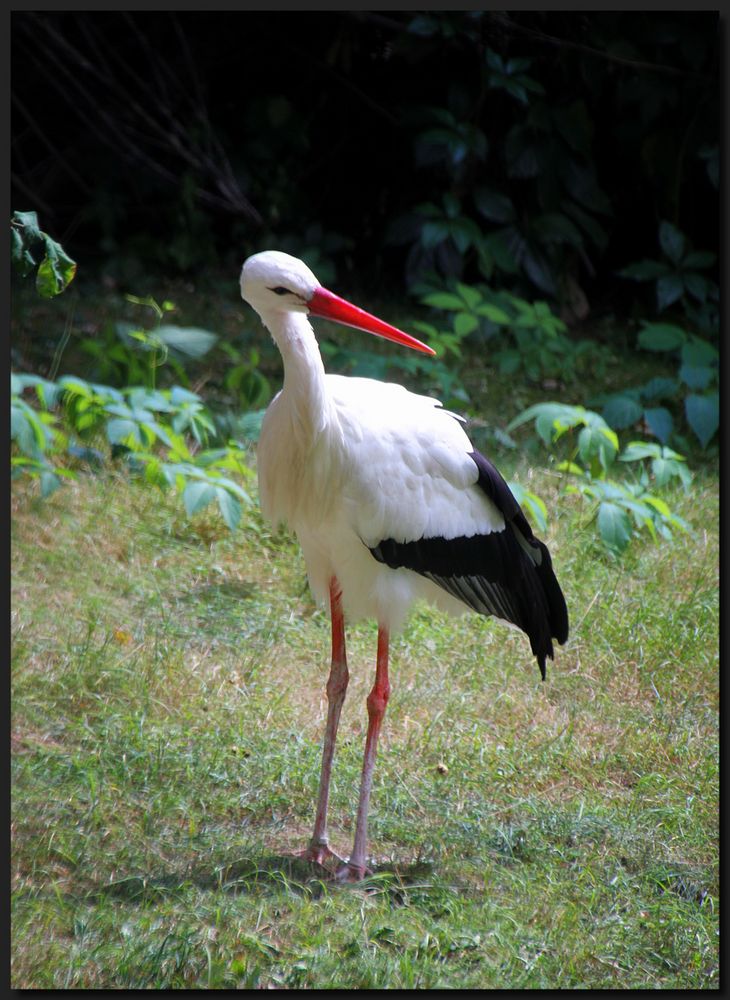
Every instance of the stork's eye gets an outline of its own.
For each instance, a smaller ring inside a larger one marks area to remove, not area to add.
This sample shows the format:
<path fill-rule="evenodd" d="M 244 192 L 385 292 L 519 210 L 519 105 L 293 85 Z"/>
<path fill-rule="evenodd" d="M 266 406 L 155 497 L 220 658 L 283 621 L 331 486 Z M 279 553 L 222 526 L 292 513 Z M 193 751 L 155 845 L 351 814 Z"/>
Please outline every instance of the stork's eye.
<path fill-rule="evenodd" d="M 270 289 L 272 291 L 279 296 L 287 294 L 290 294 L 290 290 L 282 286 L 278 286 Z"/>

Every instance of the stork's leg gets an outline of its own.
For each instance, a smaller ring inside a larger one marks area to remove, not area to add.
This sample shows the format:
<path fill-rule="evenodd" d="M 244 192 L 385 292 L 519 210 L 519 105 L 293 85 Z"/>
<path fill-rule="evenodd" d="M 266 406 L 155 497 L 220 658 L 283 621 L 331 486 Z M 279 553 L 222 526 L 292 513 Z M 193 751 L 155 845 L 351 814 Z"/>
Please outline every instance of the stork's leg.
<path fill-rule="evenodd" d="M 327 816 L 331 771 L 339 720 L 349 678 L 346 657 L 344 618 L 341 601 L 341 591 L 338 581 L 333 577 L 330 583 L 330 600 L 332 635 L 332 654 L 331 667 L 327 685 L 328 710 L 324 741 L 318 801 L 313 834 L 309 846 L 299 855 L 304 858 L 322 864 L 328 859 L 343 861 L 328 847 Z"/>
<path fill-rule="evenodd" d="M 387 628 L 379 626 L 375 683 L 367 699 L 367 705 L 369 720 L 362 773 L 354 842 L 352 853 L 347 863 L 338 870 L 337 876 L 340 881 L 356 881 L 364 877 L 366 873 L 367 819 L 378 739 L 390 692 L 388 669 L 389 632 Z"/>

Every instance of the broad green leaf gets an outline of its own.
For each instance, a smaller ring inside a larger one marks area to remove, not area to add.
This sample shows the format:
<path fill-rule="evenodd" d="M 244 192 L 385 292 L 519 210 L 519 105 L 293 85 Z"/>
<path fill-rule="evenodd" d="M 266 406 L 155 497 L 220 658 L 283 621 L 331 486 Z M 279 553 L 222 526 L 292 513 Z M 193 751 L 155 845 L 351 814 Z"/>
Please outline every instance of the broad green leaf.
<path fill-rule="evenodd" d="M 556 469 L 559 471 L 568 472 L 575 475 L 584 475 L 585 471 L 582 467 L 571 461 L 563 461 L 557 464 Z"/>
<path fill-rule="evenodd" d="M 588 426 L 581 429 L 578 437 L 578 453 L 586 466 L 590 466 L 592 459 L 597 458 L 604 469 L 612 463 L 618 449 L 615 435 L 609 436 L 600 428 Z"/>
<path fill-rule="evenodd" d="M 520 506 L 527 509 L 530 515 L 537 525 L 540 531 L 545 531 L 547 527 L 547 509 L 545 504 L 540 497 L 533 493 L 528 491 L 518 483 L 513 482 L 509 482 L 508 486 Z"/>
<path fill-rule="evenodd" d="M 715 346 L 698 338 L 693 338 L 683 344 L 681 352 L 682 361 L 686 364 L 695 367 L 709 366 L 718 360 L 718 352 Z"/>
<path fill-rule="evenodd" d="M 477 314 L 486 318 L 498 325 L 510 325 L 512 321 L 510 317 L 505 311 L 490 303 L 483 303 L 476 309 Z"/>
<path fill-rule="evenodd" d="M 652 433 L 665 445 L 671 436 L 673 429 L 673 419 L 671 414 L 665 407 L 658 407 L 654 408 L 647 408 L 644 414 L 644 418 Z"/>
<path fill-rule="evenodd" d="M 643 414 L 643 407 L 632 397 L 624 395 L 616 395 L 609 398 L 603 408 L 602 413 L 606 422 L 615 429 L 622 430 L 637 422 Z"/>
<path fill-rule="evenodd" d="M 26 243 L 41 240 L 43 235 L 40 229 L 36 211 L 28 212 L 14 212 L 11 220 L 22 227 L 24 240 Z"/>
<path fill-rule="evenodd" d="M 625 462 L 641 460 L 645 458 L 652 457 L 654 458 L 659 457 L 662 451 L 661 446 L 653 443 L 643 442 L 630 442 L 619 457 L 620 460 Z"/>
<path fill-rule="evenodd" d="M 646 402 L 651 402 L 659 399 L 666 398 L 673 399 L 679 390 L 679 384 L 677 380 L 672 378 L 658 376 L 651 379 L 643 386 L 639 390 L 640 397 Z"/>
<path fill-rule="evenodd" d="M 641 498 L 643 503 L 649 505 L 665 517 L 671 517 L 671 511 L 667 503 L 662 499 L 651 494 L 645 493 Z"/>
<path fill-rule="evenodd" d="M 425 296 L 421 301 L 425 304 L 439 309 L 463 311 L 465 307 L 464 301 L 458 296 L 452 293 L 446 292 L 437 292 Z"/>
<path fill-rule="evenodd" d="M 681 379 L 690 389 L 697 390 L 702 390 L 707 388 L 716 377 L 717 371 L 713 368 L 702 366 L 699 367 L 683 364 L 680 368 L 679 374 Z"/>
<path fill-rule="evenodd" d="M 218 335 L 203 329 L 192 327 L 187 328 L 169 325 L 165 325 L 158 328 L 156 335 L 164 345 L 190 358 L 199 358 L 203 356 L 211 349 L 218 339 Z"/>
<path fill-rule="evenodd" d="M 461 283 L 457 283 L 457 291 L 469 308 L 473 310 L 481 303 L 482 299 L 481 293 L 476 289 Z"/>
<path fill-rule="evenodd" d="M 206 481 L 188 483 L 183 492 L 183 500 L 187 514 L 191 517 L 210 503 L 217 495 L 217 487 Z"/>
<path fill-rule="evenodd" d="M 241 507 L 239 502 L 223 487 L 216 487 L 216 495 L 220 511 L 226 524 L 231 531 L 235 530 L 240 522 L 241 514 Z"/>
<path fill-rule="evenodd" d="M 714 265 L 716 258 L 716 254 L 709 251 L 692 251 L 682 260 L 682 268 L 687 269 L 692 268 L 705 269 Z"/>
<path fill-rule="evenodd" d="M 48 237 L 44 236 L 46 247 L 46 254 L 38 269 L 36 280 L 36 289 L 42 297 L 50 298 L 62 293 L 75 276 L 77 264 L 64 252 L 62 248 Z"/>
<path fill-rule="evenodd" d="M 610 501 L 602 501 L 599 507 L 598 516 L 598 526 L 600 535 L 605 545 L 616 554 L 621 554 L 632 538 L 632 528 L 630 519 L 625 509 Z"/>
<path fill-rule="evenodd" d="M 109 421 L 106 426 L 106 434 L 111 445 L 129 445 L 131 441 L 137 444 L 142 444 L 142 439 L 139 425 L 133 420 L 124 418 L 116 418 Z"/>
<path fill-rule="evenodd" d="M 711 286 L 710 281 L 703 276 L 695 273 L 683 273 L 683 280 L 686 290 L 701 303 L 705 302 Z"/>
<path fill-rule="evenodd" d="M 465 337 L 476 329 L 478 325 L 478 319 L 472 314 L 462 312 L 457 314 L 454 318 L 453 326 L 455 331 L 459 337 Z"/>
<path fill-rule="evenodd" d="M 461 254 L 465 253 L 472 242 L 472 236 L 467 226 L 460 220 L 456 220 L 449 224 L 449 234 L 456 245 Z"/>
<path fill-rule="evenodd" d="M 672 304 L 680 299 L 684 291 L 684 283 L 681 276 L 674 274 L 668 274 L 658 279 L 656 288 L 657 298 L 657 307 L 660 312 Z"/>
<path fill-rule="evenodd" d="M 488 220 L 499 223 L 508 223 L 513 221 L 515 217 L 515 210 L 511 199 L 506 195 L 493 189 L 483 187 L 475 190 L 473 196 L 474 203 L 479 213 Z"/>
<path fill-rule="evenodd" d="M 437 221 L 428 221 L 423 226 L 421 230 L 421 241 L 425 249 L 433 248 L 446 240 L 450 235 L 448 226 L 445 222 Z"/>
<path fill-rule="evenodd" d="M 640 332 L 638 338 L 639 346 L 647 350 L 658 351 L 669 351 L 678 349 L 687 341 L 687 335 L 684 330 L 676 326 L 668 324 L 655 324 L 646 324 Z"/>
<path fill-rule="evenodd" d="M 688 422 L 704 449 L 707 446 L 719 427 L 719 397 L 718 392 L 706 395 L 691 394 L 685 398 L 685 411 Z"/>
<path fill-rule="evenodd" d="M 671 223 L 667 221 L 662 221 L 659 227 L 659 240 L 662 250 L 673 263 L 677 264 L 683 256 L 685 247 L 685 238 L 681 231 Z"/>
<path fill-rule="evenodd" d="M 661 487 L 667 484 L 672 477 L 679 474 L 679 469 L 684 467 L 673 461 L 662 457 L 658 457 L 652 460 L 652 471 L 656 481 L 657 485 Z"/>

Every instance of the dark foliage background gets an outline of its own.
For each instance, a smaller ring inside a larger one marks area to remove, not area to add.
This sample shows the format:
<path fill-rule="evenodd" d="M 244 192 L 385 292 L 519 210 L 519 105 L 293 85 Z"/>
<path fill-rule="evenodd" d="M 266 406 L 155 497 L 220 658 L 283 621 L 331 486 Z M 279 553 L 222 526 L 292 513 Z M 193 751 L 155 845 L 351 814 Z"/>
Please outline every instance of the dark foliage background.
<path fill-rule="evenodd" d="M 12 17 L 12 208 L 37 211 L 45 227 L 90 271 L 109 269 L 129 280 L 153 272 L 182 275 L 209 266 L 235 270 L 248 253 L 274 245 L 349 273 L 350 284 L 359 270 L 396 291 L 433 276 L 488 280 L 526 295 L 592 307 L 628 308 L 638 287 L 615 273 L 630 262 L 659 256 L 658 225 L 666 219 L 686 235 L 689 247 L 718 250 L 719 22 L 717 12 L 481 12 L 193 13 L 15 12 Z"/>

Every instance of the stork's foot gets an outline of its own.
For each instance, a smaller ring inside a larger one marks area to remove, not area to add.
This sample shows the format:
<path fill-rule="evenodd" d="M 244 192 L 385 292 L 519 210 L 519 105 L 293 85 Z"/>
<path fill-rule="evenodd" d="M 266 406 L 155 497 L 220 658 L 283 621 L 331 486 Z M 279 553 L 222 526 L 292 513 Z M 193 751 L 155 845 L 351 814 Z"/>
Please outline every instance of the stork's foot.
<path fill-rule="evenodd" d="M 363 865 L 357 865 L 353 864 L 348 861 L 343 863 L 336 873 L 335 876 L 336 881 L 340 883 L 356 883 L 361 881 L 373 873 L 372 871 Z"/>
<path fill-rule="evenodd" d="M 345 864 L 345 860 L 338 855 L 326 844 L 311 842 L 307 847 L 301 851 L 297 852 L 296 856 L 310 862 L 315 863 L 329 870 L 334 869 Z"/>

